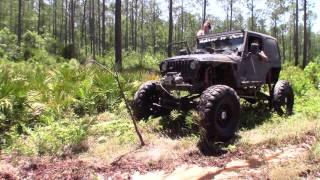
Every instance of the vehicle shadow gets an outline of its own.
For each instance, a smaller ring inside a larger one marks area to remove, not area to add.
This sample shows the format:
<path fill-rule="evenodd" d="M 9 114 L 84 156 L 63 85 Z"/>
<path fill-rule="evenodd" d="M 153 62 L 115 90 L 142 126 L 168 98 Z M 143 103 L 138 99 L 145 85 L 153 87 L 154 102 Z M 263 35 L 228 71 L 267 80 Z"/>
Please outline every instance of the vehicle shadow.
<path fill-rule="evenodd" d="M 239 129 L 241 130 L 245 129 L 246 130 L 254 129 L 256 127 L 271 119 L 273 112 L 271 108 L 270 110 L 269 104 L 263 103 L 249 104 L 251 103 L 243 102 L 241 106 L 241 113 L 239 125 Z"/>
<path fill-rule="evenodd" d="M 168 116 L 164 116 L 160 118 L 159 124 L 161 128 L 160 129 L 160 133 L 172 139 L 176 139 L 178 138 L 185 137 L 198 134 L 199 127 L 198 124 L 198 117 L 193 116 L 193 112 L 181 112 L 175 111 Z"/>
<path fill-rule="evenodd" d="M 207 140 L 204 136 L 204 132 L 199 125 L 199 117 L 195 113 L 185 112 L 179 112 L 177 115 L 173 116 L 172 115 L 160 118 L 160 132 L 166 136 L 173 139 L 194 135 L 199 136 L 199 140 L 197 145 L 199 149 L 204 155 L 209 156 L 219 156 L 223 154 L 228 152 L 229 145 L 234 145 L 242 136 L 237 135 L 233 138 L 227 142 L 219 142 L 211 140 Z M 239 130 L 249 130 L 254 128 L 258 126 L 271 119 L 272 113 L 270 109 L 268 104 L 263 103 L 251 104 L 244 102 L 241 105 L 241 114 L 239 126 Z"/>

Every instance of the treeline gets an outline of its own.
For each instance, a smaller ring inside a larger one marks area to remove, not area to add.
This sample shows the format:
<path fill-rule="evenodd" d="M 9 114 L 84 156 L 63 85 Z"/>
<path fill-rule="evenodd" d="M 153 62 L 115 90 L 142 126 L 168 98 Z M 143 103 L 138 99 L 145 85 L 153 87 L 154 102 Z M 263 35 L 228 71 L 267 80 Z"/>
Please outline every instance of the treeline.
<path fill-rule="evenodd" d="M 304 0 L 267 0 L 263 9 L 258 8 L 256 0 L 216 0 L 216 2 L 204 0 L 170 0 L 166 1 L 154 0 L 118 0 L 114 1 L 104 0 L 0 0 L 0 29 L 7 28 L 17 36 L 17 46 L 21 45 L 23 34 L 32 31 L 43 37 L 50 36 L 56 41 L 56 53 L 60 50 L 69 52 L 67 57 L 92 56 L 95 60 L 95 56 L 102 56 L 109 52 L 113 52 L 115 45 L 120 42 L 117 47 L 126 52 L 136 51 L 140 53 L 166 53 L 170 56 L 172 49 L 167 49 L 167 45 L 173 41 L 188 40 L 191 46 L 194 41 L 194 35 L 205 19 L 211 20 L 215 26 L 213 31 L 218 32 L 231 30 L 246 29 L 270 34 L 278 39 L 282 52 L 283 62 L 289 62 L 298 66 L 305 67 L 309 60 L 318 55 L 319 50 L 320 34 L 311 31 L 317 15 L 312 10 L 314 5 L 312 1 Z M 217 3 L 216 8 L 222 8 L 225 12 L 225 18 L 214 17 L 208 9 L 209 3 Z M 120 32 L 115 31 L 115 23 L 120 28 Z M 116 34 L 120 36 L 120 40 L 115 41 Z M 119 13 L 116 19 L 116 9 Z M 200 9 L 196 13 L 193 9 Z"/>

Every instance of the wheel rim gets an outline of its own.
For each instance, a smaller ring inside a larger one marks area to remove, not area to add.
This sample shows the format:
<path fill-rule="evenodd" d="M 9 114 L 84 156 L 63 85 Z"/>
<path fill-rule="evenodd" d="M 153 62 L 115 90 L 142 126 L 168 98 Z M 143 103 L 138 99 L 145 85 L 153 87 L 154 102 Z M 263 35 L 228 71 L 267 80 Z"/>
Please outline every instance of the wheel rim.
<path fill-rule="evenodd" d="M 225 104 L 221 106 L 218 111 L 217 118 L 217 123 L 220 127 L 224 128 L 229 124 L 231 117 L 231 112 L 229 107 Z"/>
<path fill-rule="evenodd" d="M 150 100 L 148 109 L 150 112 L 154 112 L 158 109 L 157 108 L 154 104 L 155 103 L 159 103 L 159 97 L 158 93 L 156 93 L 150 97 L 149 102 Z"/>
<path fill-rule="evenodd" d="M 287 95 L 280 100 L 278 110 L 279 113 L 282 114 L 287 113 L 285 114 L 290 114 L 292 110 L 291 105 L 291 100 L 290 100 L 291 98 L 288 93 Z"/>

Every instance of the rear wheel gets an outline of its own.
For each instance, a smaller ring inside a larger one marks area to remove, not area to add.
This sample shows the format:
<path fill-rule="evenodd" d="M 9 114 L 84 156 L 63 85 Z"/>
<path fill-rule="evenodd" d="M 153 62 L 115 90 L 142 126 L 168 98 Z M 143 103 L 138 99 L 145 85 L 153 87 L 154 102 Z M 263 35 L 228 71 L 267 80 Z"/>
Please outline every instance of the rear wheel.
<path fill-rule="evenodd" d="M 210 87 L 204 91 L 200 98 L 199 109 L 200 116 L 201 120 L 201 126 L 203 127 L 205 138 L 209 140 L 226 141 L 233 137 L 238 127 L 240 112 L 240 105 L 239 98 L 236 93 L 233 89 L 227 86 L 223 85 L 216 85 Z"/>
<path fill-rule="evenodd" d="M 290 115 L 293 113 L 294 97 L 294 93 L 292 88 L 289 82 L 284 80 L 279 80 L 275 85 L 273 92 L 273 105 L 275 110 L 280 116 L 285 115 Z"/>
<path fill-rule="evenodd" d="M 139 89 L 135 94 L 133 102 L 133 113 L 135 117 L 137 120 L 146 119 L 153 115 L 154 116 L 166 115 L 170 113 L 170 111 L 159 106 L 161 96 L 161 92 L 157 89 L 157 81 L 149 81 L 141 85 Z"/>

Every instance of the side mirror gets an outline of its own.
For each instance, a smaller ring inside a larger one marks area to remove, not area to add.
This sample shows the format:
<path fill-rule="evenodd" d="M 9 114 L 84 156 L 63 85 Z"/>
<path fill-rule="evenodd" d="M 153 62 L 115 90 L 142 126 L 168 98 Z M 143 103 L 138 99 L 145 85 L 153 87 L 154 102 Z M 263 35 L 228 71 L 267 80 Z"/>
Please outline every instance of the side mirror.
<path fill-rule="evenodd" d="M 250 52 L 253 54 L 258 54 L 259 50 L 259 45 L 256 43 L 251 43 L 250 48 Z"/>

